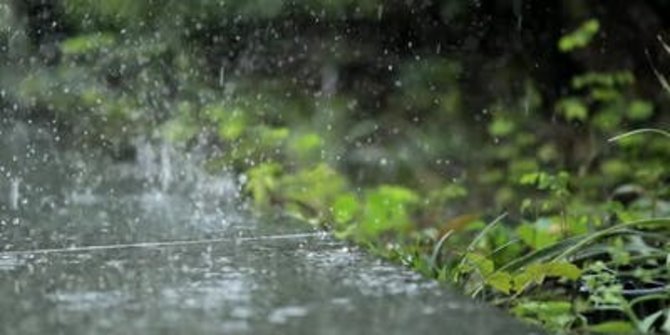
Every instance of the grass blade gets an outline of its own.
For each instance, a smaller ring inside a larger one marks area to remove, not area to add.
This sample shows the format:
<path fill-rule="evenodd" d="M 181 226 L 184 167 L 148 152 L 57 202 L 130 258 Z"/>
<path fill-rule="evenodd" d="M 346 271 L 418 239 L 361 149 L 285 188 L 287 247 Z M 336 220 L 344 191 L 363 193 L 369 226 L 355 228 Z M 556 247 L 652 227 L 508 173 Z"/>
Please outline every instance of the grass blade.
<path fill-rule="evenodd" d="M 430 267 L 434 269 L 436 268 L 439 255 L 440 252 L 444 244 L 454 232 L 454 230 L 449 230 L 442 236 L 433 249 L 433 251 L 430 260 Z"/>
<path fill-rule="evenodd" d="M 653 219 L 648 219 L 629 222 L 616 225 L 585 236 L 578 241 L 578 242 L 564 250 L 562 253 L 555 257 L 553 261 L 556 261 L 565 259 L 579 250 L 603 237 L 607 237 L 611 235 L 627 231 L 630 228 L 644 226 L 654 226 L 662 224 L 670 224 L 670 218 L 657 218 Z"/>
<path fill-rule="evenodd" d="M 661 135 L 670 138 L 670 132 L 659 129 L 653 128 L 642 128 L 644 129 L 639 129 L 624 133 L 613 137 L 609 139 L 608 138 L 608 142 L 615 142 L 628 137 L 640 134 L 648 133 L 652 133 Z M 670 93 L 670 86 L 668 86 L 668 89 Z"/>

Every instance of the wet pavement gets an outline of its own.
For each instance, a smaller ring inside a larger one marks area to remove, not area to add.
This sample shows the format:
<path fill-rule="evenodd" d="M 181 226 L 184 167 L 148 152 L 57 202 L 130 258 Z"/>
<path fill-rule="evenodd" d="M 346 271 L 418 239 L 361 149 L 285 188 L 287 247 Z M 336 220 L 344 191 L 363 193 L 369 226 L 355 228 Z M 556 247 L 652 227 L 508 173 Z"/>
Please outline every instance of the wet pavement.
<path fill-rule="evenodd" d="M 235 177 L 208 175 L 198 169 L 197 159 L 164 145 L 139 144 L 137 163 L 118 163 L 101 154 L 61 150 L 49 130 L 14 122 L 0 127 L 0 319 L 0 334 L 531 334 L 532 330 L 494 309 L 472 301 L 406 269 L 379 260 L 324 233 L 287 219 L 259 219 L 248 214 L 239 194 Z"/>

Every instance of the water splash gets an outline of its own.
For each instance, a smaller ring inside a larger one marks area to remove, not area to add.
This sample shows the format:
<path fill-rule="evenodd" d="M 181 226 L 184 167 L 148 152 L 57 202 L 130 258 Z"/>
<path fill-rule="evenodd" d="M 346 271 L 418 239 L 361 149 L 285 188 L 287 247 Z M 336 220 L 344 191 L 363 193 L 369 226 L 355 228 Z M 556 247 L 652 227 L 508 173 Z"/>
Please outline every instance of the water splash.
<path fill-rule="evenodd" d="M 22 180 L 20 177 L 15 177 L 11 179 L 8 200 L 9 198 L 9 205 L 10 209 L 15 211 L 19 209 L 20 199 L 21 198 L 20 191 L 20 187 Z"/>
<path fill-rule="evenodd" d="M 141 174 L 139 177 L 148 181 L 152 180 L 156 173 L 157 169 L 156 158 L 156 154 L 153 145 L 147 141 L 143 139 L 137 139 L 135 142 L 135 146 L 137 154 L 136 159 L 137 166 L 138 170 Z"/>
<path fill-rule="evenodd" d="M 297 318 L 304 317 L 308 315 L 308 309 L 302 306 L 286 306 L 275 309 L 268 317 L 268 321 L 272 323 L 283 324 L 281 323 L 286 323 L 289 319 L 293 318 Z"/>
<path fill-rule="evenodd" d="M 6 255 L 2 256 L 0 256 L 0 272 L 5 271 L 11 271 L 16 269 L 21 266 L 25 263 L 24 259 L 18 256 Z"/>
<path fill-rule="evenodd" d="M 93 291 L 71 292 L 58 292 L 48 294 L 47 298 L 55 303 L 59 304 L 61 307 L 71 311 L 89 311 L 93 309 L 103 309 L 118 306 L 129 301 L 131 297 L 126 293 L 118 291 Z"/>
<path fill-rule="evenodd" d="M 207 159 L 207 152 L 198 152 L 197 148 L 185 152 L 168 141 L 151 141 L 140 138 L 134 142 L 136 149 L 136 164 L 132 167 L 137 170 L 135 176 L 143 181 L 143 185 L 147 187 L 146 191 L 165 194 L 190 194 L 193 202 L 205 200 L 211 202 L 211 198 L 230 199 L 238 199 L 239 188 L 233 177 L 225 173 L 212 174 L 203 170 L 202 166 Z"/>
<path fill-rule="evenodd" d="M 172 181 L 173 176 L 171 160 L 171 147 L 167 142 L 163 142 L 160 148 L 160 171 L 159 178 L 161 189 L 163 192 L 167 191 Z"/>

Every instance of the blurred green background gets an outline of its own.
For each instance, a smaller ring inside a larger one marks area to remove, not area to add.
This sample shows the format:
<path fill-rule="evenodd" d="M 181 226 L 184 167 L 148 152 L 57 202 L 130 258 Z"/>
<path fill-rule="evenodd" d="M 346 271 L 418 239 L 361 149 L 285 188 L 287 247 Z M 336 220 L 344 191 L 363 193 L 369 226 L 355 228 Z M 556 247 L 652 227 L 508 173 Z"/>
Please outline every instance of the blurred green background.
<path fill-rule="evenodd" d="M 31 0 L 2 2 L 2 104 L 6 109 L 54 120 L 72 136 L 107 145 L 112 151 L 123 152 L 129 138 L 139 135 L 185 143 L 204 138 L 221 149 L 220 165 L 243 170 L 267 161 L 279 161 L 293 169 L 323 161 L 349 175 L 356 184 L 399 183 L 423 189 L 433 189 L 452 182 L 462 183 L 475 193 L 476 206 L 509 206 L 516 192 L 505 184 L 537 169 L 570 170 L 591 178 L 583 182 L 599 185 L 593 196 L 605 196 L 614 186 L 631 180 L 640 163 L 646 171 L 668 159 L 667 145 L 655 137 L 643 148 L 616 150 L 604 140 L 625 130 L 668 124 L 666 98 L 651 69 L 669 63 L 657 39 L 667 26 L 668 1 L 625 2 L 571 1 L 354 1 L 350 0 L 276 1 L 143 1 Z"/>

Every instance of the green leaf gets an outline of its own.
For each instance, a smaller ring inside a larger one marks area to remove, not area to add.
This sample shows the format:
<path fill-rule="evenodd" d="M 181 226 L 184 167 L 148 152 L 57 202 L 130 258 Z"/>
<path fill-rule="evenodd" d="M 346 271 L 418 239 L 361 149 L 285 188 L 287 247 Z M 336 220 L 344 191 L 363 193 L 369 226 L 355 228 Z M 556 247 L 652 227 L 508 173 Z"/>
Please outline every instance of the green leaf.
<path fill-rule="evenodd" d="M 519 180 L 520 185 L 535 185 L 544 173 L 534 172 L 529 173 L 523 174 Z"/>
<path fill-rule="evenodd" d="M 489 126 L 489 132 L 492 136 L 501 137 L 508 135 L 514 132 L 516 126 L 514 122 L 508 119 L 500 117 L 496 117 Z"/>
<path fill-rule="evenodd" d="M 468 190 L 463 186 L 457 183 L 449 183 L 449 184 L 437 190 L 431 192 L 428 197 L 432 201 L 443 203 L 452 200 L 460 199 L 465 198 L 468 194 Z"/>
<path fill-rule="evenodd" d="M 221 121 L 219 125 L 218 133 L 221 138 L 227 140 L 234 140 L 242 136 L 242 135 L 247 128 L 247 121 L 242 111 L 236 109 L 227 115 L 226 119 Z"/>
<path fill-rule="evenodd" d="M 637 332 L 635 328 L 630 322 L 624 321 L 608 321 L 596 325 L 590 326 L 586 329 L 590 332 L 606 334 L 629 334 Z"/>
<path fill-rule="evenodd" d="M 567 98 L 560 100 L 557 104 L 557 111 L 565 117 L 569 121 L 576 120 L 581 121 L 585 121 L 588 117 L 589 113 L 587 108 L 584 104 L 581 99 L 577 98 Z"/>
<path fill-rule="evenodd" d="M 663 324 L 661 325 L 660 330 L 665 333 L 668 334 L 670 333 L 670 308 L 666 308 L 665 311 L 665 320 Z M 668 257 L 670 260 L 670 255 Z"/>
<path fill-rule="evenodd" d="M 519 226 L 516 231 L 519 236 L 524 243 L 534 249 L 540 249 L 548 246 L 559 240 L 560 236 L 551 230 L 551 221 L 543 218 L 538 220 L 532 224 L 526 223 Z"/>
<path fill-rule="evenodd" d="M 504 272 L 495 272 L 486 278 L 486 283 L 496 290 L 501 292 L 505 294 L 509 294 L 512 288 L 512 277 L 510 273 Z"/>
<path fill-rule="evenodd" d="M 66 55 L 75 55 L 88 53 L 110 47 L 115 44 L 116 40 L 114 34 L 97 32 L 95 33 L 85 35 L 81 35 L 69 38 L 61 42 L 61 51 Z"/>
<path fill-rule="evenodd" d="M 483 277 L 487 277 L 494 274 L 494 265 L 492 260 L 487 258 L 484 256 L 476 253 L 470 252 L 465 255 L 464 261 L 461 265 L 461 269 L 458 269 L 463 273 L 467 273 L 475 270 L 480 273 Z"/>
<path fill-rule="evenodd" d="M 552 277 L 557 277 L 564 278 L 572 280 L 576 280 L 580 277 L 582 272 L 580 268 L 573 264 L 568 262 L 551 262 L 553 263 L 544 264 L 541 268 L 547 276 Z"/>
<path fill-rule="evenodd" d="M 653 114 L 654 109 L 652 104 L 648 102 L 641 100 L 634 100 L 630 105 L 627 114 L 628 118 L 632 120 L 645 120 L 650 118 Z"/>
<path fill-rule="evenodd" d="M 593 125 L 603 131 L 610 132 L 620 128 L 624 117 L 622 109 L 612 106 L 600 110 L 598 114 L 596 114 L 592 122 Z"/>
<path fill-rule="evenodd" d="M 259 143 L 265 146 L 277 146 L 286 140 L 290 134 L 289 129 L 282 127 L 278 127 L 276 128 L 264 126 L 259 126 L 261 127 L 257 127 L 257 132 Z"/>
<path fill-rule="evenodd" d="M 664 310 L 660 310 L 646 317 L 638 323 L 638 330 L 643 333 L 651 333 L 653 325 L 664 315 L 666 311 Z"/>
<path fill-rule="evenodd" d="M 598 32 L 600 28 L 600 22 L 596 19 L 590 19 L 584 23 L 574 31 L 562 37 L 559 41 L 558 46 L 560 51 L 565 52 L 573 51 L 573 50 L 587 46 Z"/>
<path fill-rule="evenodd" d="M 572 87 L 577 90 L 589 87 L 595 89 L 613 89 L 618 86 L 624 86 L 629 85 L 635 82 L 635 77 L 632 72 L 624 70 L 625 71 L 601 72 L 588 72 L 584 74 L 573 77 L 572 82 Z M 596 96 L 603 94 L 608 95 L 612 94 L 610 90 L 610 93 L 595 93 Z M 614 92 L 619 92 L 615 90 Z"/>

